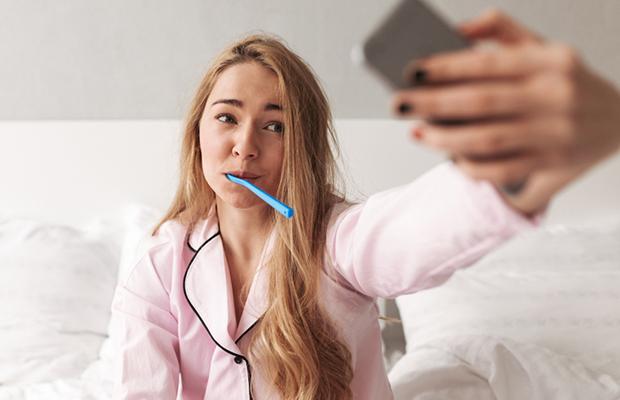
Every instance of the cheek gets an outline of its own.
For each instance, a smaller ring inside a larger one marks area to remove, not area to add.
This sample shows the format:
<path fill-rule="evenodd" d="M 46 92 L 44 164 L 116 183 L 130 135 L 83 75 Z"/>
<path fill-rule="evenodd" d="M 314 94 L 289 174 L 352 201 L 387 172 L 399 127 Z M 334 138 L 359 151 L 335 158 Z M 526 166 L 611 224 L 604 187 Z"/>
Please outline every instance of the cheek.
<path fill-rule="evenodd" d="M 271 152 L 269 156 L 269 169 L 274 172 L 272 176 L 273 183 L 276 184 L 278 183 L 280 176 L 282 172 L 283 156 L 283 149 L 281 145 Z"/>
<path fill-rule="evenodd" d="M 203 156 L 209 156 L 210 158 L 217 157 L 221 157 L 222 154 L 225 154 L 225 150 L 228 145 L 224 139 L 222 134 L 216 130 L 212 129 L 206 131 L 200 135 L 200 145 Z"/>
<path fill-rule="evenodd" d="M 201 159 L 203 172 L 208 181 L 217 175 L 221 166 L 225 161 L 228 154 L 227 146 L 225 142 L 217 139 L 218 138 L 213 135 L 206 134 L 201 136 L 201 142 L 200 146 L 201 150 Z"/>

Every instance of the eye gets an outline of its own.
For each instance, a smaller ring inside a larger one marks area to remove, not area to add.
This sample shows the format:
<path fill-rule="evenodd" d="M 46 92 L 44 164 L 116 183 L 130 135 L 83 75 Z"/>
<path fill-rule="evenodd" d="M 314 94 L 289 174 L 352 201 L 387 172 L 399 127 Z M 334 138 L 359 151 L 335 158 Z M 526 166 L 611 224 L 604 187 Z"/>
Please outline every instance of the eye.
<path fill-rule="evenodd" d="M 216 118 L 217 120 L 224 123 L 228 123 L 229 121 L 225 120 L 228 119 L 230 120 L 230 122 L 235 123 L 235 119 L 229 114 L 220 114 L 216 116 Z"/>
<path fill-rule="evenodd" d="M 275 128 L 271 131 L 278 133 L 282 133 L 283 131 L 283 124 L 278 122 L 273 122 L 266 126 L 269 127 L 273 127 Z M 267 129 L 270 130 L 272 129 Z"/>

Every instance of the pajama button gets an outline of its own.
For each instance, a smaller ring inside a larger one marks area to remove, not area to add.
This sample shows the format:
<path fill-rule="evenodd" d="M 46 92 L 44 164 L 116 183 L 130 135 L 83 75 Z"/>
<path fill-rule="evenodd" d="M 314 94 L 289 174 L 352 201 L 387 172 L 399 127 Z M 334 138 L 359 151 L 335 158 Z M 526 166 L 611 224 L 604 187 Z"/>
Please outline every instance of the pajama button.
<path fill-rule="evenodd" d="M 234 358 L 234 362 L 238 364 L 241 364 L 243 362 L 243 358 L 241 356 L 237 356 Z"/>

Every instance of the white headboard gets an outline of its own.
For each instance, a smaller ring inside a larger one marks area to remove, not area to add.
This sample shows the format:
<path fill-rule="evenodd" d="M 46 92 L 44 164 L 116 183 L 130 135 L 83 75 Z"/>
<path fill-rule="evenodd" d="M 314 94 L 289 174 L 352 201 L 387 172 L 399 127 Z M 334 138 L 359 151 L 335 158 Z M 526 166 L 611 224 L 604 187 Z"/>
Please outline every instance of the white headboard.
<path fill-rule="evenodd" d="M 164 210 L 172 199 L 178 175 L 178 154 L 181 123 L 175 120 L 121 121 L 21 121 L 0 123 L 0 214 L 18 215 L 37 218 L 50 222 L 75 225 L 84 223 L 94 217 L 114 213 L 128 203 L 142 203 Z M 442 155 L 415 144 L 408 137 L 409 122 L 393 120 L 337 120 L 336 125 L 348 178 L 348 192 L 353 199 L 409 181 L 444 159 Z M 548 222 L 576 222 L 603 218 L 611 213 L 620 215 L 620 156 L 616 156 L 598 167 L 558 196 L 551 207 Z"/>

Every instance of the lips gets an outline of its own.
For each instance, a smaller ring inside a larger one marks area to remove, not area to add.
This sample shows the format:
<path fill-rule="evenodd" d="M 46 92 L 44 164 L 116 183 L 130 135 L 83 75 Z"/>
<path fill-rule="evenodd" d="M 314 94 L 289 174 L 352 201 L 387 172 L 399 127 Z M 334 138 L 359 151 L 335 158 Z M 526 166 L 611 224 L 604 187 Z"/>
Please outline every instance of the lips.
<path fill-rule="evenodd" d="M 248 171 L 244 171 L 236 170 L 234 171 L 230 171 L 226 172 L 226 174 L 230 174 L 236 177 L 244 179 L 254 179 L 259 177 L 259 175 L 253 173 Z"/>

